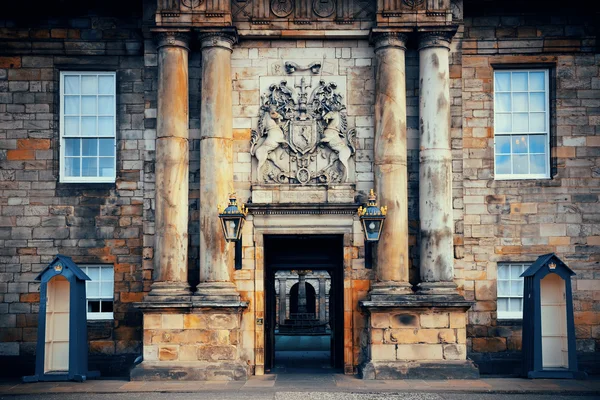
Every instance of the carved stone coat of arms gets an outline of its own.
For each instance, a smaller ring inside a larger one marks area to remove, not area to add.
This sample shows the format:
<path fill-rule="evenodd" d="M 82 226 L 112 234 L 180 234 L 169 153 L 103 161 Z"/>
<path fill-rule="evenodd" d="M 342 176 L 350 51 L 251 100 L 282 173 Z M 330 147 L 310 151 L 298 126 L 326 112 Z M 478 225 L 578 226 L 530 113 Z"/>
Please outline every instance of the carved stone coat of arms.
<path fill-rule="evenodd" d="M 330 184 L 347 182 L 350 172 L 350 158 L 355 154 L 355 129 L 348 130 L 346 113 L 342 95 L 339 91 L 339 79 L 331 79 L 307 76 L 297 77 L 277 78 L 261 96 L 261 103 L 258 130 L 252 132 L 251 143 L 251 153 L 256 159 L 256 182 L 264 184 Z M 295 81 L 289 83 L 287 79 Z"/>

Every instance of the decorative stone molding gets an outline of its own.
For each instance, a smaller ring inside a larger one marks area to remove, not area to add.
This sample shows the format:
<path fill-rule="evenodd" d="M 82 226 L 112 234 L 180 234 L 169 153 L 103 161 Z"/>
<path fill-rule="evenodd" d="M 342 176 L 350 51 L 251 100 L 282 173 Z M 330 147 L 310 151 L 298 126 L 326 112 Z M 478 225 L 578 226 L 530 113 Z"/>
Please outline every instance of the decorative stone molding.
<path fill-rule="evenodd" d="M 370 40 L 374 47 L 376 52 L 377 51 L 384 48 L 393 47 L 402 48 L 400 49 L 406 50 L 406 45 L 408 38 L 407 34 L 405 33 L 394 31 L 381 31 L 373 30 L 370 36 Z"/>
<path fill-rule="evenodd" d="M 157 48 L 168 46 L 171 47 L 180 47 L 184 48 L 189 51 L 189 46 L 191 37 L 189 31 L 164 31 L 160 32 L 155 32 L 155 39 L 157 43 Z"/>
<path fill-rule="evenodd" d="M 201 48 L 216 47 L 220 47 L 232 51 L 233 49 L 233 45 L 237 43 L 238 39 L 237 32 L 233 29 L 226 29 L 228 30 L 208 31 L 200 31 L 198 34 L 198 39 L 200 42 Z"/>
<path fill-rule="evenodd" d="M 450 45 L 452 38 L 455 33 L 455 29 L 450 31 L 435 31 L 419 32 L 419 40 L 418 49 L 420 50 L 425 48 L 434 47 L 444 47 L 450 50 Z"/>

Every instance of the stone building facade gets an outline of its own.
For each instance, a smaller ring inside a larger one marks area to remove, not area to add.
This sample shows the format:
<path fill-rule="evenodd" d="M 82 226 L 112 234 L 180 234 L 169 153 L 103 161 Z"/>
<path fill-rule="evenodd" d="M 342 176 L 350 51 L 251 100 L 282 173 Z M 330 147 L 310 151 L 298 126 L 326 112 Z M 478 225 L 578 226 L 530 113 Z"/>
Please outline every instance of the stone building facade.
<path fill-rule="evenodd" d="M 268 282 L 270 237 L 321 235 L 328 246 L 339 239 L 339 311 L 329 310 L 341 321 L 335 334 L 342 344 L 338 360 L 344 371 L 378 379 L 431 375 L 460 376 L 517 370 L 521 346 L 520 319 L 498 317 L 501 268 L 533 262 L 538 255 L 554 252 L 578 274 L 573 279 L 577 348 L 582 369 L 597 371 L 600 342 L 600 203 L 600 81 L 597 22 L 598 10 L 584 5 L 560 13 L 537 3 L 456 0 L 386 1 L 294 1 L 143 0 L 57 7 L 49 1 L 38 5 L 35 19 L 20 5 L 0 20 L 0 360 L 14 373 L 25 374 L 33 368 L 39 305 L 39 286 L 33 278 L 59 252 L 79 264 L 113 267 L 112 318 L 88 321 L 90 361 L 105 374 L 127 374 L 137 355 L 145 359 L 130 372 L 133 379 L 239 379 L 268 372 Z M 114 72 L 116 170 L 113 182 L 66 182 L 62 177 L 65 159 L 61 124 L 65 124 L 63 72 Z M 546 115 L 546 178 L 499 179 L 500 74 L 543 70 L 546 78 Z M 249 210 L 236 263 L 234 245 L 225 243 L 216 211 L 233 190 Z M 373 188 L 388 211 L 381 242 L 368 250 L 356 211 Z M 312 241 L 302 252 L 321 251 Z"/>

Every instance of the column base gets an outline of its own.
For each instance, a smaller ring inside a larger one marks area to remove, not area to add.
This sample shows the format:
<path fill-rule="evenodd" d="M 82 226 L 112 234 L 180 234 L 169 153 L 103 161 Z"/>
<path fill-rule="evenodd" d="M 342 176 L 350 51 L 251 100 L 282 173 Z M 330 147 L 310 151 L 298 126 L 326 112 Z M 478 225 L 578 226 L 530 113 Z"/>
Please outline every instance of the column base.
<path fill-rule="evenodd" d="M 418 284 L 417 289 L 417 294 L 420 295 L 449 296 L 460 296 L 457 289 L 457 285 L 453 282 L 447 281 L 440 281 L 436 282 L 422 282 Z"/>
<path fill-rule="evenodd" d="M 157 301 L 178 301 L 189 299 L 192 294 L 190 290 L 190 285 L 186 282 L 175 282 L 157 281 L 152 284 L 150 292 L 146 296 L 144 301 L 156 302 Z"/>
<path fill-rule="evenodd" d="M 209 303 L 233 303 L 240 302 L 240 295 L 236 288 L 235 284 L 231 282 L 202 282 L 197 287 L 197 291 L 194 296 L 194 301 L 197 301 Z"/>
<path fill-rule="evenodd" d="M 423 379 L 428 380 L 463 379 L 478 379 L 480 376 L 477 366 L 470 360 L 464 361 L 445 361 L 441 362 L 401 361 L 371 361 L 361 366 L 359 370 L 362 379 L 371 380 Z"/>
<path fill-rule="evenodd" d="M 246 380 L 248 375 L 248 366 L 244 363 L 240 361 L 230 362 L 226 361 L 222 362 L 179 361 L 177 362 L 155 362 L 145 361 L 132 369 L 130 375 L 131 381 L 170 381 L 174 380 L 185 381 L 205 381 L 209 380 L 228 381 Z"/>
<path fill-rule="evenodd" d="M 373 284 L 369 294 L 371 301 L 392 301 L 396 299 L 400 296 L 401 297 L 408 295 L 413 295 L 412 285 L 408 282 L 384 281 L 386 282 L 377 282 Z"/>

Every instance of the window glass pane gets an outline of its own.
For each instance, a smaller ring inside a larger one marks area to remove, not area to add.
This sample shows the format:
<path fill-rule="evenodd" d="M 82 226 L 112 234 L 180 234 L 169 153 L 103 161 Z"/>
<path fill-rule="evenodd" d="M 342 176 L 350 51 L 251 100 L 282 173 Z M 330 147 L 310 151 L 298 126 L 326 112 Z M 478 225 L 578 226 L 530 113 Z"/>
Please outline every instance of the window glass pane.
<path fill-rule="evenodd" d="M 515 153 L 527 153 L 528 149 L 528 137 L 523 135 L 521 136 L 511 136 L 512 144 L 512 152 Z"/>
<path fill-rule="evenodd" d="M 98 158 L 94 157 L 92 158 L 82 158 L 82 176 L 89 176 L 94 177 L 98 176 L 97 169 Z"/>
<path fill-rule="evenodd" d="M 112 298 L 113 296 L 113 287 L 112 282 L 108 283 L 109 282 L 103 282 L 101 286 L 101 291 L 100 295 L 104 298 Z"/>
<path fill-rule="evenodd" d="M 65 139 L 65 156 L 79 156 L 80 154 L 80 139 Z"/>
<path fill-rule="evenodd" d="M 97 77 L 94 75 L 82 75 L 81 81 L 82 89 L 82 94 L 97 94 L 98 88 L 98 84 Z"/>
<path fill-rule="evenodd" d="M 513 173 L 516 174 L 527 174 L 529 173 L 528 166 L 528 156 L 526 155 L 513 155 Z"/>
<path fill-rule="evenodd" d="M 528 116 L 530 116 L 526 113 L 517 113 L 513 114 L 513 132 L 528 132 L 529 130 Z"/>
<path fill-rule="evenodd" d="M 98 124 L 98 125 L 99 133 L 98 131 L 99 136 L 114 136 L 114 117 L 99 117 Z"/>
<path fill-rule="evenodd" d="M 530 98 L 530 111 L 545 111 L 545 93 L 531 93 L 529 94 Z"/>
<path fill-rule="evenodd" d="M 513 298 L 509 299 L 509 310 L 513 312 L 523 311 L 522 310 L 522 299 L 520 298 Z"/>
<path fill-rule="evenodd" d="M 64 108 L 65 106 L 64 114 L 67 115 L 78 115 L 80 112 L 80 97 L 78 96 L 64 96 Z"/>
<path fill-rule="evenodd" d="M 514 93 L 513 96 L 513 111 L 515 111 L 524 112 L 529 110 L 528 101 L 528 94 L 526 93 Z"/>
<path fill-rule="evenodd" d="M 111 138 L 112 139 L 99 139 L 99 155 L 102 156 L 114 156 L 114 148 L 115 140 Z"/>
<path fill-rule="evenodd" d="M 546 155 L 530 155 L 530 160 L 531 164 L 530 169 L 532 174 L 546 174 Z"/>
<path fill-rule="evenodd" d="M 114 271 L 112 267 L 103 267 L 101 270 L 101 275 L 100 279 L 103 281 L 108 281 L 112 282 L 114 279 Z"/>
<path fill-rule="evenodd" d="M 546 114 L 544 113 L 531 113 L 530 116 L 530 127 L 529 131 L 534 132 L 545 132 L 546 130 L 545 124 Z"/>
<path fill-rule="evenodd" d="M 545 90 L 545 72 L 541 71 L 537 71 L 535 72 L 530 72 L 529 76 L 530 90 L 535 91 L 540 91 Z"/>
<path fill-rule="evenodd" d="M 80 92 L 80 77 L 77 75 L 65 75 L 64 78 L 64 93 L 67 94 L 79 94 Z"/>
<path fill-rule="evenodd" d="M 110 75 L 102 75 L 100 76 L 99 77 L 99 93 L 102 94 L 114 94 L 114 76 Z"/>
<path fill-rule="evenodd" d="M 510 154 L 510 145 L 511 137 L 509 136 L 496 136 L 495 141 L 496 143 L 495 148 L 496 154 Z"/>
<path fill-rule="evenodd" d="M 64 120 L 64 134 L 67 135 L 73 135 L 78 136 L 79 134 L 79 117 L 65 117 Z"/>
<path fill-rule="evenodd" d="M 500 264 L 499 266 L 498 264 L 498 279 L 508 279 L 509 277 L 509 266 Z"/>
<path fill-rule="evenodd" d="M 113 301 L 106 300 L 102 300 L 101 305 L 101 312 L 113 312 Z"/>
<path fill-rule="evenodd" d="M 81 122 L 82 123 L 82 127 L 81 132 L 82 136 L 96 136 L 97 132 L 96 127 L 96 117 L 82 117 Z"/>
<path fill-rule="evenodd" d="M 515 264 L 510 266 L 511 275 L 511 279 L 521 279 L 520 276 L 522 272 L 522 264 Z"/>
<path fill-rule="evenodd" d="M 78 158 L 65 158 L 65 175 L 69 177 L 76 177 L 80 176 L 80 159 Z"/>
<path fill-rule="evenodd" d="M 110 177 L 115 176 L 114 163 L 114 157 L 103 157 L 99 159 L 100 167 L 100 176 L 105 177 Z"/>
<path fill-rule="evenodd" d="M 511 90 L 510 79 L 510 72 L 496 72 L 495 75 L 495 91 L 509 91 Z"/>
<path fill-rule="evenodd" d="M 508 299 L 504 298 L 499 298 L 497 304 L 497 310 L 501 312 L 504 311 L 508 311 Z"/>
<path fill-rule="evenodd" d="M 97 155 L 98 139 L 82 139 L 82 155 L 85 156 L 95 156 Z"/>
<path fill-rule="evenodd" d="M 511 132 L 512 130 L 511 114 L 496 114 L 495 119 L 495 129 L 499 132 Z"/>
<path fill-rule="evenodd" d="M 496 173 L 499 174 L 510 174 L 511 172 L 511 157 L 507 155 L 504 155 L 500 156 L 496 156 Z"/>
<path fill-rule="evenodd" d="M 81 113 L 85 115 L 96 115 L 97 113 L 97 107 L 96 100 L 97 102 L 96 96 L 82 96 L 81 101 L 82 101 L 81 106 Z"/>
<path fill-rule="evenodd" d="M 86 294 L 88 298 L 97 297 L 99 296 L 99 284 L 98 282 L 88 281 L 87 283 L 86 290 Z"/>
<path fill-rule="evenodd" d="M 101 115 L 114 115 L 114 97 L 112 96 L 99 96 L 98 99 L 98 114 Z"/>
<path fill-rule="evenodd" d="M 517 91 L 527 91 L 528 89 L 528 73 L 526 72 L 513 72 L 512 75 L 512 91 L 516 92 Z"/>
<path fill-rule="evenodd" d="M 90 276 L 91 281 L 96 281 L 100 280 L 100 272 L 99 267 L 87 267 L 86 275 L 87 274 L 89 278 Z"/>
<path fill-rule="evenodd" d="M 88 303 L 88 313 L 90 312 L 94 313 L 95 312 L 100 312 L 100 301 L 98 300 L 89 300 Z"/>
<path fill-rule="evenodd" d="M 512 280 L 510 283 L 510 292 L 511 296 L 521 296 L 523 291 L 522 288 L 522 280 Z"/>
<path fill-rule="evenodd" d="M 510 112 L 511 110 L 511 97 L 510 93 L 498 93 L 500 94 L 496 94 L 496 111 L 499 112 Z"/>
<path fill-rule="evenodd" d="M 509 287 L 509 281 L 499 280 L 498 281 L 498 296 L 507 296 L 510 294 Z"/>
<path fill-rule="evenodd" d="M 545 153 L 546 135 L 529 135 L 529 152 L 532 153 Z"/>

